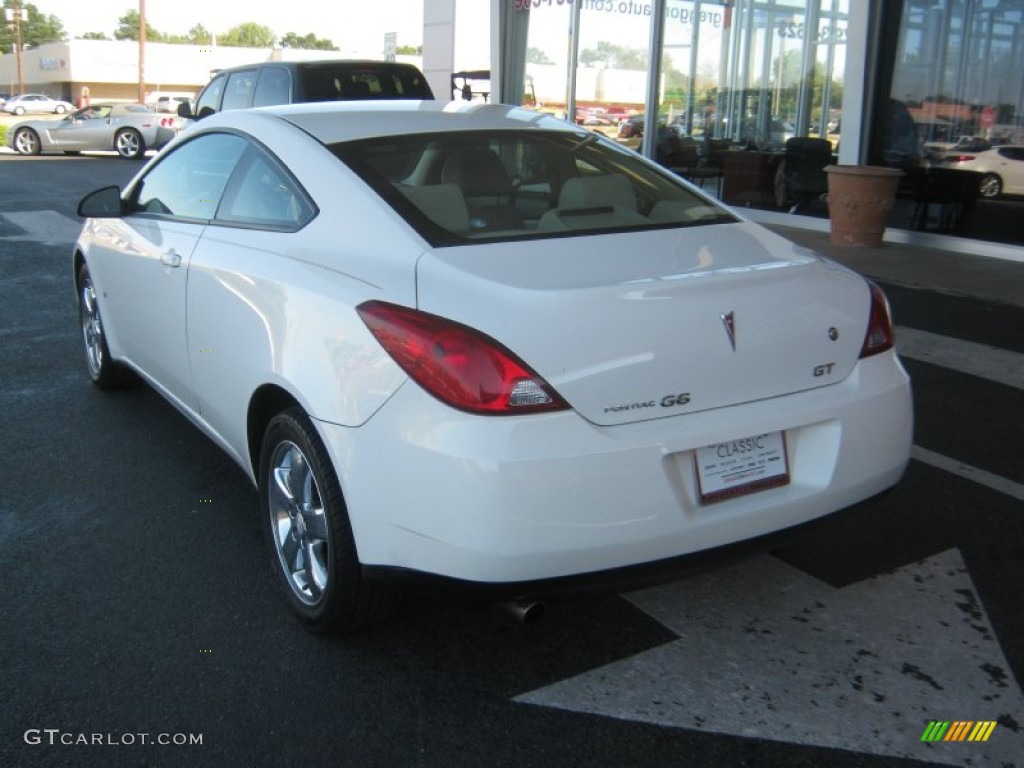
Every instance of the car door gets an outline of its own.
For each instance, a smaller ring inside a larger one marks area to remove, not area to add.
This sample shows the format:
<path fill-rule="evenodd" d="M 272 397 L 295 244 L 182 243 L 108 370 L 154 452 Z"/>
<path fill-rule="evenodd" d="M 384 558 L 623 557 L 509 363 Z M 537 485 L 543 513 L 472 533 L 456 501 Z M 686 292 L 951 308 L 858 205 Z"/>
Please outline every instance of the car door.
<path fill-rule="evenodd" d="M 102 292 L 111 317 L 117 319 L 119 351 L 170 397 L 194 412 L 198 408 L 191 382 L 186 325 L 186 294 L 188 269 L 192 253 L 214 215 L 234 167 L 246 146 L 246 141 L 232 134 L 211 133 L 199 135 L 177 147 L 146 173 L 129 192 L 120 240 L 104 252 Z"/>
<path fill-rule="evenodd" d="M 109 129 L 111 107 L 107 106 L 93 106 L 79 110 L 59 121 L 55 121 L 54 127 L 48 131 L 51 147 L 67 151 L 74 151 L 109 148 L 110 142 L 104 141 Z"/>
<path fill-rule="evenodd" d="M 202 419 L 233 448 L 246 445 L 244 412 L 256 380 L 264 382 L 269 362 L 275 358 L 274 341 L 286 335 L 289 293 L 279 280 L 290 269 L 300 268 L 284 256 L 297 246 L 295 235 L 318 213 L 314 203 L 292 174 L 267 149 L 252 143 L 238 164 L 219 205 L 216 218 L 197 245 L 190 264 L 187 305 L 189 353 L 193 380 Z"/>
<path fill-rule="evenodd" d="M 208 115 L 220 111 L 221 107 L 221 100 L 227 78 L 227 74 L 222 74 L 217 76 L 204 87 L 197 100 L 195 106 L 194 115 L 196 119 L 200 119 Z"/>

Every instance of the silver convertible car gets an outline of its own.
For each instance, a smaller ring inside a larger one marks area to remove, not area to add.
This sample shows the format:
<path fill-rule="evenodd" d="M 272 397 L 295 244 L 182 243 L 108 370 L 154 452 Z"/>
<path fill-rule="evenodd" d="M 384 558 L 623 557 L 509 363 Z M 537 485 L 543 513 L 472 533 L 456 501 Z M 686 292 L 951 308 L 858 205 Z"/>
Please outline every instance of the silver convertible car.
<path fill-rule="evenodd" d="M 35 155 L 43 151 L 62 151 L 66 153 L 75 153 L 83 151 L 116 150 L 121 157 L 132 159 L 142 157 L 147 149 L 159 149 L 180 131 L 179 119 L 173 116 L 156 114 L 141 104 L 96 104 L 76 111 L 59 120 L 41 119 L 22 122 L 12 126 L 7 135 L 7 145 L 22 155 Z"/>

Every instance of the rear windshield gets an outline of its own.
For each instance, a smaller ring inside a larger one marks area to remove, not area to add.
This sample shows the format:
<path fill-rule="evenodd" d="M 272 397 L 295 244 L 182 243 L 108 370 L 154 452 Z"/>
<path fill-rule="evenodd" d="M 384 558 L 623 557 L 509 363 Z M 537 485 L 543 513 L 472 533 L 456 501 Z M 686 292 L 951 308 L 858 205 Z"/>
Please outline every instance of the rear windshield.
<path fill-rule="evenodd" d="M 400 67 L 379 69 L 331 65 L 302 67 L 300 74 L 305 100 L 310 102 L 323 101 L 372 99 L 433 99 L 432 93 L 423 75 L 417 69 Z"/>
<path fill-rule="evenodd" d="M 636 154 L 590 132 L 524 130 L 520 131 L 453 132 L 383 137 L 336 144 L 329 148 L 384 198 L 411 225 L 433 246 L 461 245 L 470 242 L 559 237 L 608 232 L 683 227 L 736 221 L 730 213 L 694 192 L 673 175 L 647 163 Z"/>

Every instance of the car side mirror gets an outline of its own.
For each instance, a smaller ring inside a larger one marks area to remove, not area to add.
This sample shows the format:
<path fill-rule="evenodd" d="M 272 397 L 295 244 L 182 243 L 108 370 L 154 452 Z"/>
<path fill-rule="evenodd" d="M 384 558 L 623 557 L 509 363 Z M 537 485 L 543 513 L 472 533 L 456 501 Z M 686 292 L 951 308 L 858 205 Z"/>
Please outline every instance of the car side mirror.
<path fill-rule="evenodd" d="M 190 103 L 185 101 L 178 104 L 176 112 L 178 116 L 184 118 L 192 118 L 192 113 Z"/>
<path fill-rule="evenodd" d="M 98 189 L 82 198 L 78 205 L 77 214 L 83 218 L 112 218 L 121 216 L 124 210 L 124 206 L 121 196 L 121 189 L 117 186 L 109 186 Z"/>

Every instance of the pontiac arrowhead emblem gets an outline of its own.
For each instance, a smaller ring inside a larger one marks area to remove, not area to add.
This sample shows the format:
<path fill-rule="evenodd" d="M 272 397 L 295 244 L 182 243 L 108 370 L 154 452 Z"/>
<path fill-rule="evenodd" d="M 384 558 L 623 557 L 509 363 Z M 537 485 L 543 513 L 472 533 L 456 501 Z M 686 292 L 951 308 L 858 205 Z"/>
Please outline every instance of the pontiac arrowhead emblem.
<path fill-rule="evenodd" d="M 734 312 L 731 311 L 726 314 L 722 314 L 721 318 L 730 342 L 733 351 L 736 351 L 735 326 Z"/>

